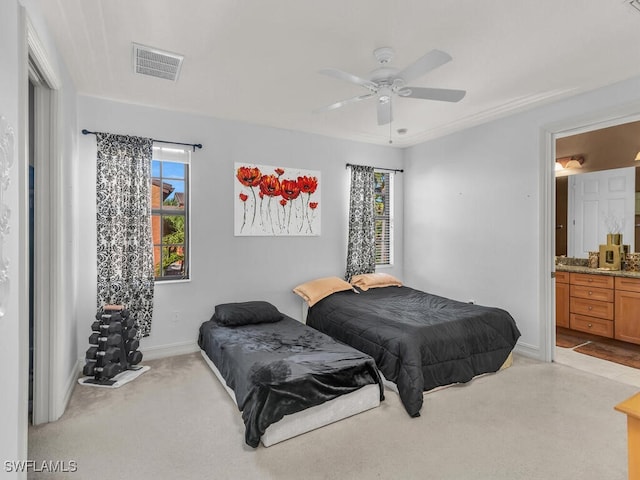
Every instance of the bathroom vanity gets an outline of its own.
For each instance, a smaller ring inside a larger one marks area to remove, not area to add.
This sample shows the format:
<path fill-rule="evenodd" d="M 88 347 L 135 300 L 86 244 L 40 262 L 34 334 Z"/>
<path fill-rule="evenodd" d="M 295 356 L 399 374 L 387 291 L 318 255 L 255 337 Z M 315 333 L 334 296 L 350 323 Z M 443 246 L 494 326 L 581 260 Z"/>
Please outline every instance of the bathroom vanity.
<path fill-rule="evenodd" d="M 640 272 L 616 271 L 597 269 L 582 266 L 564 265 L 556 265 L 556 325 L 562 327 L 636 344 L 640 344 Z"/>

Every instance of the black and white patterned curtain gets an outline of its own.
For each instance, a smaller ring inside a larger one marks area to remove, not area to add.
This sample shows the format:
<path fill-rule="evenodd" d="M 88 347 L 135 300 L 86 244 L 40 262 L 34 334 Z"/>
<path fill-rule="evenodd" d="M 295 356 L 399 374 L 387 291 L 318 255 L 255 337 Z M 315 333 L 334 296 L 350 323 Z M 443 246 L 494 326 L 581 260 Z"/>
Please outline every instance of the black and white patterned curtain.
<path fill-rule="evenodd" d="M 101 133 L 97 133 L 97 303 L 99 309 L 106 304 L 125 304 L 138 327 L 138 337 L 148 336 L 151 328 L 154 287 L 154 271 L 151 220 L 151 202 L 150 185 L 153 139 Z"/>
<path fill-rule="evenodd" d="M 353 275 L 375 272 L 375 233 L 374 228 L 375 224 L 374 207 L 374 167 L 351 165 L 350 205 L 349 212 L 349 237 L 345 278 L 348 282 Z"/>

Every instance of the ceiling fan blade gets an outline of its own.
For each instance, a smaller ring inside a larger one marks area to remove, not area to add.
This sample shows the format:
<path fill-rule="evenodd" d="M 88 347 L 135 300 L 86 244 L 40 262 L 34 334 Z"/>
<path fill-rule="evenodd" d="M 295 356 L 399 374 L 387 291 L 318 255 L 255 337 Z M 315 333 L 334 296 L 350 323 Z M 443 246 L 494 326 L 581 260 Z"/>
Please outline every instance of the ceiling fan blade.
<path fill-rule="evenodd" d="M 327 68 L 319 71 L 319 73 L 339 79 L 343 80 L 363 86 L 373 91 L 377 89 L 377 85 L 370 81 L 365 79 L 341 70 L 332 68 Z"/>
<path fill-rule="evenodd" d="M 446 89 L 436 88 L 410 87 L 406 87 L 406 90 L 410 90 L 410 94 L 402 94 L 401 96 L 405 97 L 452 102 L 459 102 L 466 94 L 465 90 Z"/>
<path fill-rule="evenodd" d="M 370 97 L 374 96 L 374 92 L 362 95 L 356 96 L 345 100 L 334 103 L 330 105 L 313 110 L 313 113 L 320 113 L 328 111 L 342 107 L 348 104 L 353 103 L 370 98 Z"/>
<path fill-rule="evenodd" d="M 386 102 L 378 102 L 377 109 L 378 125 L 382 125 L 389 124 L 392 120 L 391 102 L 390 100 Z"/>
<path fill-rule="evenodd" d="M 445 52 L 436 49 L 429 52 L 398 73 L 397 76 L 401 78 L 407 83 L 422 76 L 428 72 L 452 60 L 451 56 Z"/>

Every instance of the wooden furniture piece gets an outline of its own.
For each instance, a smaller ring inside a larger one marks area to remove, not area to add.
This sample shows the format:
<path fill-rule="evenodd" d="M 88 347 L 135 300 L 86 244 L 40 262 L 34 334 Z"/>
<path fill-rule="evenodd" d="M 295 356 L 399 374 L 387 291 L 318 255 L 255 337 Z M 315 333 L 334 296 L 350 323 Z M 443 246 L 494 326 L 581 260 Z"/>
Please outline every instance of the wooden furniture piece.
<path fill-rule="evenodd" d="M 611 338 L 614 338 L 614 277 L 603 275 L 579 273 L 570 273 L 570 328 L 576 330 Z"/>
<path fill-rule="evenodd" d="M 615 406 L 615 410 L 619 411 L 627 415 L 628 456 L 628 480 L 640 480 L 640 392 L 626 400 Z"/>
<path fill-rule="evenodd" d="M 561 327 L 570 328 L 570 274 L 567 272 L 557 272 L 555 273 L 556 285 L 556 325 Z"/>
<path fill-rule="evenodd" d="M 623 277 L 615 277 L 615 338 L 619 340 L 633 343 L 640 344 L 640 279 Z"/>

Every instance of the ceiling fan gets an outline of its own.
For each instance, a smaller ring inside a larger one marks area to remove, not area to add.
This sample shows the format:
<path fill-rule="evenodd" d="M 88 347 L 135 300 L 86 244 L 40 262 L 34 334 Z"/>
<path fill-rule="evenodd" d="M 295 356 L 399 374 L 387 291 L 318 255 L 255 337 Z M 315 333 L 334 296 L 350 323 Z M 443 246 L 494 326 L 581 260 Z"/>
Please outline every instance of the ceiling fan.
<path fill-rule="evenodd" d="M 465 95 L 467 91 L 450 89 L 415 87 L 407 86 L 408 83 L 424 75 L 430 71 L 452 60 L 451 56 L 445 52 L 438 50 L 432 50 L 401 71 L 388 65 L 393 58 L 394 52 L 391 47 L 384 47 L 374 50 L 373 54 L 380 66 L 371 72 L 368 79 L 337 69 L 331 68 L 320 70 L 319 73 L 360 85 L 366 88 L 369 92 L 314 110 L 315 114 L 339 108 L 352 103 L 371 98 L 377 98 L 377 117 L 379 126 L 392 122 L 391 99 L 394 94 L 403 97 L 452 102 L 459 102 Z"/>

